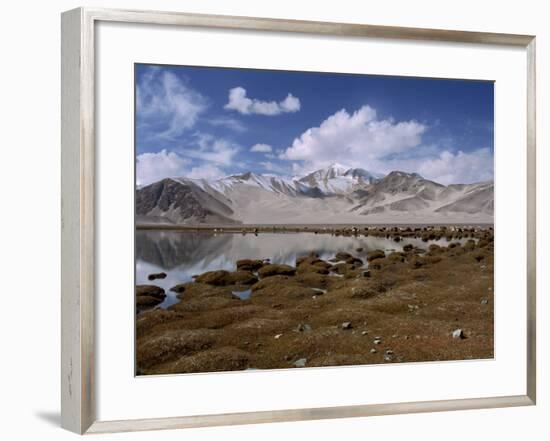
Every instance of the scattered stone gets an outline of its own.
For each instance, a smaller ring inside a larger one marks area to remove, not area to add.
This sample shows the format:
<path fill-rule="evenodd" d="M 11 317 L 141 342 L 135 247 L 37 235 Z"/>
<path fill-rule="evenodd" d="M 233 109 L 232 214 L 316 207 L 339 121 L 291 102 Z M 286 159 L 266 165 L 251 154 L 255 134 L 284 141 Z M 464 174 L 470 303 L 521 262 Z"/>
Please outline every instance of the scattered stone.
<path fill-rule="evenodd" d="M 347 330 L 352 328 L 352 326 L 351 322 L 344 322 L 341 324 L 341 328 L 344 330 Z"/>
<path fill-rule="evenodd" d="M 296 273 L 296 269 L 288 265 L 282 264 L 267 264 L 258 270 L 258 275 L 263 278 L 268 277 L 279 275 L 284 275 L 291 276 Z"/>
<path fill-rule="evenodd" d="M 216 286 L 241 285 L 251 285 L 259 281 L 251 272 L 239 270 L 234 272 L 231 272 L 223 270 L 218 270 L 216 271 L 210 271 L 197 276 L 195 279 L 196 282 Z"/>
<path fill-rule="evenodd" d="M 375 251 L 368 252 L 367 255 L 367 261 L 370 262 L 374 260 L 384 258 L 385 256 L 385 252 L 382 250 L 373 250 Z"/>
<path fill-rule="evenodd" d="M 412 244 L 408 244 L 403 246 L 403 251 L 408 252 L 408 251 L 412 251 L 414 247 L 413 246 Z"/>
<path fill-rule="evenodd" d="M 377 352 L 377 350 L 373 348 L 370 350 L 371 355 L 372 354 L 376 354 Z"/>
<path fill-rule="evenodd" d="M 281 338 L 283 334 L 278 334 L 273 337 L 276 339 L 280 339 Z"/>
<path fill-rule="evenodd" d="M 353 257 L 352 255 L 346 252 L 337 252 L 334 257 L 335 261 L 344 261 L 348 259 Z"/>
<path fill-rule="evenodd" d="M 296 329 L 297 332 L 310 332 L 312 329 L 310 325 L 302 323 L 301 325 L 300 323 Z"/>
<path fill-rule="evenodd" d="M 399 335 L 396 334 L 392 335 L 392 338 L 398 338 L 398 336 Z"/>
<path fill-rule="evenodd" d="M 136 296 L 147 296 L 156 297 L 164 299 L 165 295 L 165 292 L 163 288 L 153 285 L 136 285 Z"/>
<path fill-rule="evenodd" d="M 364 330 L 366 331 L 363 331 L 362 330 L 361 335 L 366 336 L 364 335 L 368 335 L 368 331 Z"/>
<path fill-rule="evenodd" d="M 167 275 L 165 272 L 162 272 L 158 273 L 149 274 L 147 279 L 151 281 L 154 280 L 159 279 L 163 279 L 167 277 Z"/>
<path fill-rule="evenodd" d="M 374 344 L 377 345 L 381 344 L 382 340 L 381 337 L 375 337 L 375 339 L 373 341 Z"/>
<path fill-rule="evenodd" d="M 487 305 L 489 302 L 489 300 L 487 299 L 482 299 L 481 302 L 482 305 Z"/>
<path fill-rule="evenodd" d="M 242 260 L 238 260 L 237 259 L 236 266 L 238 270 L 249 271 L 256 271 L 264 265 L 264 261 L 257 259 L 240 259 Z"/>
<path fill-rule="evenodd" d="M 452 332 L 452 337 L 455 339 L 463 339 L 465 338 L 464 333 L 462 329 L 457 329 Z"/>
<path fill-rule="evenodd" d="M 386 355 L 392 355 L 394 354 L 393 350 L 389 349 L 388 348 L 385 352 Z"/>
<path fill-rule="evenodd" d="M 302 368 L 306 366 L 307 360 L 306 358 L 302 358 L 300 359 L 299 359 L 294 362 L 294 366 L 297 368 Z"/>

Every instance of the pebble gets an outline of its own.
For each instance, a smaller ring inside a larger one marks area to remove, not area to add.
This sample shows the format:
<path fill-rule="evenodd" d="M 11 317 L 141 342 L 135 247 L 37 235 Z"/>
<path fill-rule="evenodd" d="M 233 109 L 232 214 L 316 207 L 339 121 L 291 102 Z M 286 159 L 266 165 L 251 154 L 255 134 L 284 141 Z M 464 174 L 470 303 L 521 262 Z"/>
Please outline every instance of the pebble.
<path fill-rule="evenodd" d="M 457 329 L 452 332 L 452 337 L 455 339 L 465 339 L 464 334 L 462 329 Z"/>
<path fill-rule="evenodd" d="M 368 334 L 368 331 L 362 331 L 361 334 L 362 335 L 364 336 Z"/>
<path fill-rule="evenodd" d="M 297 332 L 310 332 L 312 329 L 310 325 L 308 324 L 299 324 L 297 328 L 296 329 Z"/>
<path fill-rule="evenodd" d="M 373 348 L 373 349 L 370 350 L 370 353 L 373 354 L 377 353 L 377 350 Z"/>
<path fill-rule="evenodd" d="M 294 362 L 294 366 L 298 368 L 305 367 L 307 362 L 307 359 L 305 358 L 301 358 Z"/>
<path fill-rule="evenodd" d="M 376 346 L 377 345 L 381 344 L 382 341 L 381 338 L 378 337 L 374 339 L 373 342 Z"/>
<path fill-rule="evenodd" d="M 341 324 L 341 328 L 344 330 L 351 329 L 352 327 L 352 326 L 351 322 L 344 322 Z"/>
<path fill-rule="evenodd" d="M 278 334 L 273 337 L 276 339 L 280 339 L 278 338 L 282 337 L 283 334 Z"/>
<path fill-rule="evenodd" d="M 487 305 L 489 303 L 488 299 L 482 299 L 481 302 L 482 305 Z"/>

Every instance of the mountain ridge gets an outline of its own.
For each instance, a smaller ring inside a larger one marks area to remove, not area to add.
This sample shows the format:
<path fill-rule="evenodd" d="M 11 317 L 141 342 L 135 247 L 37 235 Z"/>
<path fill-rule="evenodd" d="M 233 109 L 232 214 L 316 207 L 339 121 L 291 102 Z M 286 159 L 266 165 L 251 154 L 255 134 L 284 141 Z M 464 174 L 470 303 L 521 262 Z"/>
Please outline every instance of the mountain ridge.
<path fill-rule="evenodd" d="M 474 222 L 492 223 L 494 204 L 494 185 L 492 181 L 468 184 L 458 184 L 444 185 L 424 178 L 417 173 L 409 173 L 395 170 L 384 176 L 363 169 L 333 164 L 308 174 L 291 178 L 247 172 L 212 180 L 205 179 L 169 178 L 136 189 L 136 213 L 139 223 L 163 223 L 189 225 L 230 224 L 341 223 L 349 222 L 354 223 L 383 222 L 391 223 Z"/>

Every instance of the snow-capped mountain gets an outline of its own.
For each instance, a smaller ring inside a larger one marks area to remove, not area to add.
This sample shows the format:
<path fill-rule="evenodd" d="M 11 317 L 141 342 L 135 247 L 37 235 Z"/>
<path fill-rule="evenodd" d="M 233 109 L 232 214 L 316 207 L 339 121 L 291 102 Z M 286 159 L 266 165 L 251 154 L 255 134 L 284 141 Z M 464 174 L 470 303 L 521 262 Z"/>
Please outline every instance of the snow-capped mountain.
<path fill-rule="evenodd" d="M 214 180 L 179 178 L 168 178 L 136 190 L 136 212 L 139 223 L 214 224 L 242 223 L 249 224 L 320 223 L 382 222 L 386 223 L 472 222 L 492 222 L 493 208 L 493 183 L 462 184 L 446 186 L 426 179 L 415 173 L 396 171 L 384 176 L 359 168 L 350 168 L 335 163 L 327 167 L 308 174 L 302 177 L 286 178 L 249 172 Z"/>

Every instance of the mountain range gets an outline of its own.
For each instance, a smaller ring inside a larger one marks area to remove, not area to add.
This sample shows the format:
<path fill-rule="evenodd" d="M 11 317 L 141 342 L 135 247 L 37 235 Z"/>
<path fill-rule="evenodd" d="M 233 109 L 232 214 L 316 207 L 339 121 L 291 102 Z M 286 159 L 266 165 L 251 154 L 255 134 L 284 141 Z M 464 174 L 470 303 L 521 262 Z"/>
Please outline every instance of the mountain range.
<path fill-rule="evenodd" d="M 493 223 L 494 186 L 492 181 L 479 183 L 443 185 L 424 178 L 418 174 L 395 171 L 383 176 L 360 168 L 345 167 L 339 164 L 333 164 L 327 167 L 302 176 L 286 178 L 249 172 L 214 180 L 181 178 L 166 178 L 136 190 L 136 214 L 138 224 L 224 225 L 229 224 L 328 224 L 361 223 Z"/>

